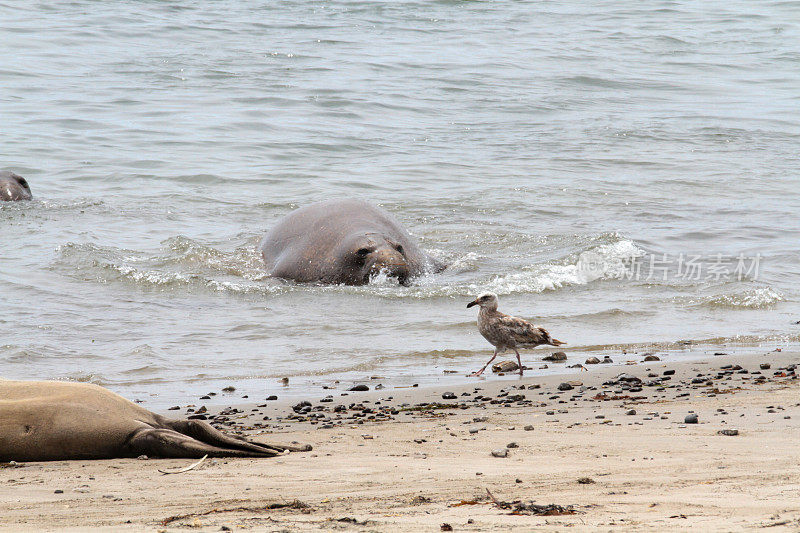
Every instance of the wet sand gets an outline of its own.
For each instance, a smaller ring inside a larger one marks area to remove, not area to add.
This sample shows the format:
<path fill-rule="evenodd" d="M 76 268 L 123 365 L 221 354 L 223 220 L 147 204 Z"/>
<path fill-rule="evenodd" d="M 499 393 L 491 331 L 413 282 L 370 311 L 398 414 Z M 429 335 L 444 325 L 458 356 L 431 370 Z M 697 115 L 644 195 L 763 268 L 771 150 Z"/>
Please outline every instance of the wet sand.
<path fill-rule="evenodd" d="M 442 531 L 447 523 L 454 531 L 559 530 L 665 531 L 672 530 L 733 531 L 769 527 L 769 531 L 797 531 L 800 526 L 800 448 L 800 390 L 794 365 L 800 363 L 797 352 L 768 352 L 754 349 L 749 355 L 720 355 L 698 362 L 643 361 L 643 354 L 621 356 L 630 366 L 589 365 L 566 376 L 526 377 L 517 381 L 478 379 L 456 388 L 391 388 L 358 393 L 335 389 L 314 391 L 302 402 L 265 401 L 196 413 L 203 400 L 167 413 L 205 417 L 219 427 L 257 440 L 311 443 L 315 450 L 268 459 L 208 459 L 192 471 L 167 476 L 157 470 L 186 467 L 195 461 L 139 459 L 32 463 L 0 468 L 0 530 L 11 530 L 210 531 L 249 529 L 261 531 L 331 530 L 352 531 Z M 515 503 L 544 505 L 572 514 L 535 515 L 528 506 L 514 514 Z M 686 422 L 695 413 L 698 423 Z"/>

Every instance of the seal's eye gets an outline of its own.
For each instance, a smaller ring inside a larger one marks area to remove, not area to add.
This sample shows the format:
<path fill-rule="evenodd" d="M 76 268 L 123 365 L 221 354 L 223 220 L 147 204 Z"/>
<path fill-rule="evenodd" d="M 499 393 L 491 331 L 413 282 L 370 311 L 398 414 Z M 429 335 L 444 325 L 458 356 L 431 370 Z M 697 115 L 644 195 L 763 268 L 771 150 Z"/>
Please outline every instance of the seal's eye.
<path fill-rule="evenodd" d="M 359 256 L 363 257 L 369 254 L 370 252 L 371 251 L 367 248 L 362 248 L 358 250 L 357 253 Z"/>
<path fill-rule="evenodd" d="M 29 186 L 27 182 L 24 178 L 18 178 L 18 183 L 23 187 L 27 189 L 29 189 Z"/>
<path fill-rule="evenodd" d="M 402 245 L 398 245 L 394 248 L 401 254 L 404 254 L 404 249 Z"/>

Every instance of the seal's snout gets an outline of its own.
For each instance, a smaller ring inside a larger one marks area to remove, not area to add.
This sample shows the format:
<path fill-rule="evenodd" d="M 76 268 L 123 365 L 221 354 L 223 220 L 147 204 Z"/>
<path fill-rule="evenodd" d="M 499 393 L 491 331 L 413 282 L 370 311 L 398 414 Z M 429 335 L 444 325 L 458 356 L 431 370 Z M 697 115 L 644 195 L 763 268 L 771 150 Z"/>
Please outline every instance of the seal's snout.
<path fill-rule="evenodd" d="M 380 272 L 385 272 L 391 277 L 397 278 L 400 284 L 407 285 L 410 277 L 410 268 L 404 256 L 398 251 L 392 248 L 387 247 L 376 250 L 372 253 L 370 259 L 369 270 L 370 274 L 376 274 Z"/>

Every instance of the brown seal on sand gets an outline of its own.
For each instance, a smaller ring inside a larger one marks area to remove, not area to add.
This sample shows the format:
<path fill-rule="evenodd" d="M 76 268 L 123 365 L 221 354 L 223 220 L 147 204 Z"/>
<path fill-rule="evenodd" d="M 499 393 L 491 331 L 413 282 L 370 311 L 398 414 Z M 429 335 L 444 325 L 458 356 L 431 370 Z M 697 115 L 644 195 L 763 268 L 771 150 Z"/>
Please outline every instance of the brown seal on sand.
<path fill-rule="evenodd" d="M 413 277 L 428 272 L 439 272 L 446 266 L 423 252 L 404 228 L 387 212 L 365 201 L 345 199 L 320 202 L 300 208 L 281 219 L 262 241 L 260 249 L 267 268 L 272 276 L 303 282 L 317 282 L 329 284 L 363 285 L 381 271 L 405 285 Z"/>
<path fill-rule="evenodd" d="M 35 461 L 118 458 L 145 455 L 153 457 L 176 458 L 226 457 L 273 457 L 286 450 L 303 451 L 311 450 L 309 445 L 298 447 L 251 442 L 225 435 L 204 422 L 196 420 L 171 420 L 147 410 L 97 385 L 83 383 L 48 381 L 12 381 L 0 380 L 0 461 Z"/>

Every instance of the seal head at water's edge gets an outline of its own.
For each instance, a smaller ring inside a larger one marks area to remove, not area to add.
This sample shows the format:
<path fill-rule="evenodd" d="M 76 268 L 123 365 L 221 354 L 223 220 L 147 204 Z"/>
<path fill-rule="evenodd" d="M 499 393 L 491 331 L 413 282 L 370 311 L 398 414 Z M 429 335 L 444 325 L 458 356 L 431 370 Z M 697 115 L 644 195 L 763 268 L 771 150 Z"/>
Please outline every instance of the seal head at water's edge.
<path fill-rule="evenodd" d="M 8 381 L 0 379 L 0 461 L 38 461 L 118 458 L 145 455 L 152 457 L 178 458 L 225 457 L 269 457 L 278 455 L 286 450 L 295 451 L 311 450 L 310 446 L 293 447 L 275 444 L 263 444 L 232 437 L 199 420 L 171 420 L 143 408 L 100 386 L 84 383 L 48 381 Z"/>
<path fill-rule="evenodd" d="M 0 201 L 10 201 L 31 200 L 32 196 L 30 188 L 27 181 L 22 177 L 10 171 L 0 171 Z"/>
<path fill-rule="evenodd" d="M 404 228 L 386 211 L 365 201 L 346 199 L 319 202 L 297 209 L 277 222 L 261 242 L 260 250 L 267 268 L 272 276 L 303 282 L 317 282 L 330 284 L 364 285 L 381 271 L 405 285 L 412 278 L 427 272 L 437 272 L 444 269 L 445 265 L 424 253 Z"/>

